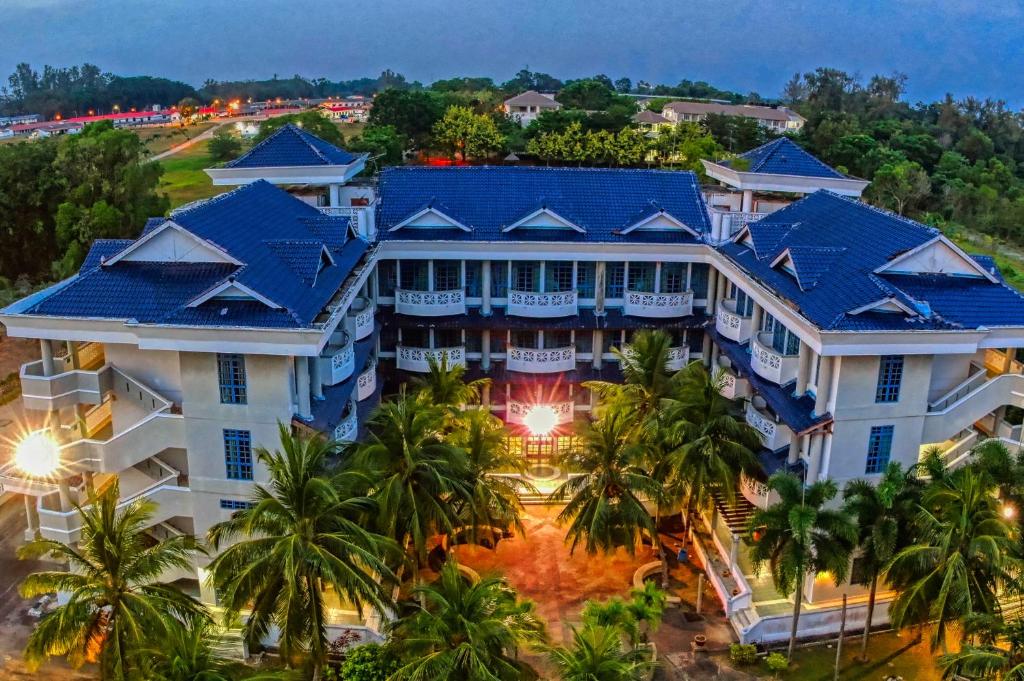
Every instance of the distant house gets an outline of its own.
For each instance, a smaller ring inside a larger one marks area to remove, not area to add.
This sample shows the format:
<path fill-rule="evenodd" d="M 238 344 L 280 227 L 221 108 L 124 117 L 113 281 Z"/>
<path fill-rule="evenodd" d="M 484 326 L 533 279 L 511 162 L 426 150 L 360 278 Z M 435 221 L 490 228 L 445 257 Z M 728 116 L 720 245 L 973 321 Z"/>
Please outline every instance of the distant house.
<path fill-rule="evenodd" d="M 42 116 L 38 114 L 21 114 L 23 115 L 4 116 L 0 116 L 0 128 L 5 128 L 16 125 L 30 124 L 39 122 L 42 120 Z"/>
<path fill-rule="evenodd" d="M 25 135 L 34 138 L 42 138 L 60 134 L 75 134 L 81 131 L 84 126 L 81 122 L 58 121 L 43 121 L 39 122 L 13 125 L 8 129 L 15 135 Z"/>
<path fill-rule="evenodd" d="M 156 111 L 134 111 L 68 118 L 63 120 L 69 123 L 75 123 L 86 124 L 108 120 L 112 122 L 115 127 L 127 127 L 160 124 L 175 122 L 180 119 L 180 114 L 175 110 L 168 109 Z"/>
<path fill-rule="evenodd" d="M 795 112 L 785 107 L 775 107 L 752 105 L 738 105 L 709 102 L 677 101 L 666 104 L 663 108 L 662 115 L 672 123 L 701 121 L 709 114 L 753 118 L 762 126 L 778 132 L 797 132 L 804 126 L 805 119 Z"/>
<path fill-rule="evenodd" d="M 562 105 L 554 99 L 554 94 L 540 93 L 536 91 L 528 90 L 505 101 L 503 107 L 505 112 L 520 123 L 524 127 L 537 118 L 542 112 L 560 109 Z"/>
<path fill-rule="evenodd" d="M 331 119 L 352 122 L 362 122 L 368 119 L 369 111 L 372 107 L 372 100 L 361 96 L 353 96 L 342 99 L 325 101 L 319 105 L 320 110 Z"/>
<path fill-rule="evenodd" d="M 674 124 L 661 114 L 647 109 L 644 109 L 632 117 L 632 121 L 637 124 L 641 131 L 656 136 L 664 127 L 670 127 Z"/>

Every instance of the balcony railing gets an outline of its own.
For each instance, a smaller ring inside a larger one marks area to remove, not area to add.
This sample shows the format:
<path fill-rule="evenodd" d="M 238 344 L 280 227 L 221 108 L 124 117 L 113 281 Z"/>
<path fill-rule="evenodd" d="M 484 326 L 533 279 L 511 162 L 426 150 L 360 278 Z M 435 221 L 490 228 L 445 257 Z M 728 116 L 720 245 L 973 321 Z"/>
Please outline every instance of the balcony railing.
<path fill-rule="evenodd" d="M 325 348 L 323 353 L 317 360 L 320 364 L 321 377 L 327 385 L 336 385 L 346 380 L 353 374 L 355 367 L 355 357 L 354 346 L 351 336 L 345 332 L 339 332 L 340 337 L 337 343 L 329 345 Z"/>
<path fill-rule="evenodd" d="M 395 309 L 397 313 L 415 316 L 445 316 L 466 314 L 465 294 L 464 289 L 456 289 L 441 291 L 421 291 L 398 289 L 395 294 Z"/>
<path fill-rule="evenodd" d="M 626 291 L 624 295 L 624 311 L 626 315 L 650 318 L 671 318 L 692 315 L 693 293 L 689 291 L 678 293 L 653 293 L 630 291 Z"/>
<path fill-rule="evenodd" d="M 752 403 L 748 403 L 745 414 L 746 423 L 757 431 L 763 445 L 767 449 L 774 451 L 789 445 L 793 433 L 786 427 L 754 407 Z"/>
<path fill-rule="evenodd" d="M 341 421 L 335 428 L 333 432 L 333 439 L 337 441 L 355 441 L 358 431 L 358 419 L 357 410 L 354 403 L 350 402 L 347 408 L 347 412 Z"/>
<path fill-rule="evenodd" d="M 348 312 L 348 322 L 347 327 L 356 340 L 361 340 L 372 334 L 374 327 L 374 318 L 375 310 L 373 305 L 367 298 L 357 298 L 352 304 Z"/>
<path fill-rule="evenodd" d="M 508 292 L 507 314 L 511 316 L 542 318 L 552 318 L 577 315 L 578 310 L 578 297 L 576 291 L 546 293 L 519 291 L 512 290 Z"/>
<path fill-rule="evenodd" d="M 740 489 L 742 494 L 750 503 L 759 508 L 766 508 L 780 501 L 780 495 L 775 491 L 770 489 L 765 483 L 750 477 L 744 473 L 740 473 Z"/>
<path fill-rule="evenodd" d="M 423 348 L 404 346 L 398 346 L 396 350 L 396 365 L 401 370 L 425 373 L 429 371 L 429 358 L 431 357 L 440 362 L 443 356 L 447 356 L 447 362 L 449 367 L 466 365 L 465 346 L 457 346 L 442 348 Z"/>
<path fill-rule="evenodd" d="M 739 377 L 733 369 L 722 369 L 721 374 L 721 394 L 728 399 L 736 399 L 748 397 L 751 393 L 749 382 L 746 378 Z"/>
<path fill-rule="evenodd" d="M 726 338 L 739 343 L 744 343 L 751 337 L 751 316 L 742 316 L 736 312 L 736 300 L 724 299 L 720 303 L 716 318 L 716 331 L 721 335 Z"/>
<path fill-rule="evenodd" d="M 749 223 L 759 220 L 767 215 L 768 213 L 735 211 L 724 211 L 722 216 L 723 236 L 733 236 Z"/>
<path fill-rule="evenodd" d="M 367 367 L 359 376 L 357 380 L 356 391 L 356 399 L 360 401 L 367 399 L 376 392 L 376 361 L 371 361 Z"/>
<path fill-rule="evenodd" d="M 576 364 L 575 347 L 569 346 L 560 348 L 548 349 L 540 349 L 509 347 L 507 358 L 507 368 L 512 371 L 531 373 L 551 373 L 569 371 L 574 369 Z"/>
<path fill-rule="evenodd" d="M 988 374 L 986 369 L 971 363 L 971 375 L 964 381 L 953 388 L 945 394 L 937 399 L 929 403 L 929 411 L 942 411 L 951 405 L 969 394 L 980 387 L 988 381 Z"/>
<path fill-rule="evenodd" d="M 680 346 L 670 348 L 667 355 L 666 368 L 670 371 L 678 371 L 687 365 L 689 361 L 689 356 L 690 350 L 688 346 Z"/>
<path fill-rule="evenodd" d="M 753 337 L 751 352 L 751 367 L 758 375 L 779 385 L 784 385 L 797 377 L 798 356 L 784 354 L 774 349 L 771 344 L 771 334 L 763 332 Z"/>
<path fill-rule="evenodd" d="M 506 421 L 511 424 L 524 424 L 527 415 L 536 405 L 529 403 L 513 400 L 509 400 L 507 406 Z M 563 402 L 544 403 L 543 406 L 550 408 L 555 412 L 557 425 L 561 425 L 572 423 L 574 419 L 574 403 L 571 401 L 561 401 Z"/>

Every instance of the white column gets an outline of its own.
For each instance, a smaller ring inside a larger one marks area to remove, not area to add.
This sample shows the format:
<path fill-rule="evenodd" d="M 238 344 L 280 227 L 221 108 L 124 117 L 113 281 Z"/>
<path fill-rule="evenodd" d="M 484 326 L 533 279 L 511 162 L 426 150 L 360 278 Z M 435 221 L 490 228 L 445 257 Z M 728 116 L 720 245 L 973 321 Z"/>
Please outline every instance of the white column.
<path fill-rule="evenodd" d="M 833 358 L 831 370 L 831 384 L 829 390 L 829 395 L 827 405 L 827 413 L 835 414 L 838 392 L 841 366 L 842 356 L 837 356 Z"/>
<path fill-rule="evenodd" d="M 702 358 L 704 365 L 712 369 L 712 356 L 714 346 L 710 334 L 705 333 L 702 342 Z"/>
<path fill-rule="evenodd" d="M 804 438 L 795 434 L 794 434 L 789 446 L 787 458 L 787 463 L 790 465 L 796 464 L 799 458 L 801 447 L 801 443 Z"/>
<path fill-rule="evenodd" d="M 803 395 L 807 389 L 813 358 L 813 350 L 804 342 L 800 341 L 798 357 L 798 366 L 795 392 L 797 396 Z"/>
<path fill-rule="evenodd" d="M 310 376 L 308 364 L 308 358 L 304 356 L 297 356 L 295 359 L 295 372 L 297 379 L 297 396 L 299 417 L 305 420 L 310 420 L 312 417 L 311 411 L 310 390 Z"/>
<path fill-rule="evenodd" d="M 39 523 L 38 512 L 36 506 L 36 498 L 27 494 L 23 496 L 26 516 L 26 520 L 27 528 L 26 535 L 34 537 L 39 533 Z"/>
<path fill-rule="evenodd" d="M 606 270 L 606 262 L 600 261 L 595 264 L 595 314 L 599 316 L 604 315 L 605 311 L 605 292 Z"/>
<path fill-rule="evenodd" d="M 603 343 L 603 336 L 604 332 L 600 329 L 593 330 L 593 344 L 592 348 L 593 352 L 593 367 L 596 369 L 601 369 L 603 361 L 602 353 Z"/>
<path fill-rule="evenodd" d="M 492 314 L 491 303 L 491 260 L 486 260 L 481 262 L 481 298 L 482 296 L 481 313 L 487 317 Z"/>
<path fill-rule="evenodd" d="M 742 204 L 741 211 L 746 213 L 752 212 L 753 202 L 753 194 L 752 190 L 743 190 L 742 197 Z"/>
<path fill-rule="evenodd" d="M 717 292 L 718 278 L 717 272 L 713 267 L 709 269 L 708 283 L 706 297 L 706 314 L 710 316 L 716 314 L 716 307 L 715 305 Z"/>
<path fill-rule="evenodd" d="M 764 309 L 757 303 L 753 301 L 752 305 L 751 322 L 751 331 L 753 336 L 755 336 L 759 333 L 762 322 Z"/>
<path fill-rule="evenodd" d="M 62 512 L 67 512 L 72 510 L 73 502 L 71 498 L 70 487 L 67 479 L 60 479 L 58 482 L 58 492 L 61 509 Z"/>
<path fill-rule="evenodd" d="M 321 370 L 321 362 L 319 357 L 314 357 L 309 360 L 310 370 L 310 376 L 312 391 L 312 395 L 314 399 L 320 400 L 324 400 L 323 386 L 323 382 Z"/>
<path fill-rule="evenodd" d="M 42 360 L 44 376 L 53 376 L 55 373 L 55 367 L 52 346 L 50 340 L 46 339 L 40 339 L 40 348 Z"/>
<path fill-rule="evenodd" d="M 72 368 L 76 370 L 81 369 L 79 357 L 79 342 L 75 341 L 67 341 L 67 348 L 68 356 L 71 362 Z"/>
<path fill-rule="evenodd" d="M 815 414 L 823 414 L 828 411 L 829 393 L 831 389 L 832 377 L 832 369 L 834 358 L 830 356 L 824 356 L 821 358 L 820 369 L 816 381 L 816 395 L 814 411 Z"/>
<path fill-rule="evenodd" d="M 432 259 L 427 260 L 428 270 L 428 283 L 427 281 L 428 286 L 427 291 L 434 291 L 434 260 Z"/>
<path fill-rule="evenodd" d="M 490 329 L 483 329 L 481 332 L 481 368 L 485 371 L 489 370 L 490 366 L 491 334 Z"/>
<path fill-rule="evenodd" d="M 329 205 L 332 207 L 340 207 L 340 185 L 336 184 L 329 184 Z"/>
<path fill-rule="evenodd" d="M 815 433 L 811 435 L 809 452 L 808 457 L 808 468 L 806 480 L 807 485 L 818 481 L 823 472 L 822 461 L 823 437 L 821 433 Z"/>
<path fill-rule="evenodd" d="M 659 261 L 655 263 L 654 293 L 661 293 L 661 281 L 662 263 Z"/>
<path fill-rule="evenodd" d="M 716 242 L 725 239 L 722 230 L 723 217 L 721 211 L 712 209 L 711 211 L 712 233 L 711 231 L 712 240 Z"/>

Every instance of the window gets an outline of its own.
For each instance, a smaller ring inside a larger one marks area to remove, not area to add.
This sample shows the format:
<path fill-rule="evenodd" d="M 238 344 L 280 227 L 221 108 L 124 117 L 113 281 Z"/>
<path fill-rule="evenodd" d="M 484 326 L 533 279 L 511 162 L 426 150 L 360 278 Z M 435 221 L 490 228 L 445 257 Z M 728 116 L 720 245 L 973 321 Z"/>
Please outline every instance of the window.
<path fill-rule="evenodd" d="M 577 266 L 577 277 L 576 288 L 580 299 L 593 299 L 595 296 L 595 263 L 591 262 L 580 262 Z"/>
<path fill-rule="evenodd" d="M 777 352 L 784 355 L 792 356 L 799 354 L 799 338 L 792 333 L 780 322 L 769 313 L 765 311 L 761 330 L 772 335 L 772 348 Z"/>
<path fill-rule="evenodd" d="M 508 287 L 509 265 L 508 261 L 491 261 L 491 295 L 496 298 L 505 298 L 507 295 Z"/>
<path fill-rule="evenodd" d="M 876 426 L 871 427 L 869 438 L 865 474 L 880 474 L 889 462 L 893 438 L 894 425 Z"/>
<path fill-rule="evenodd" d="M 234 511 L 255 508 L 255 502 L 250 501 L 227 499 L 221 499 L 219 503 L 221 509 Z"/>
<path fill-rule="evenodd" d="M 904 364 L 904 357 L 900 355 L 881 356 L 879 367 L 878 379 L 875 399 L 876 403 L 893 403 L 898 401 Z"/>
<path fill-rule="evenodd" d="M 386 297 L 394 296 L 394 292 L 397 285 L 397 276 L 396 261 L 390 260 L 383 260 L 379 262 L 377 270 L 378 282 L 380 289 L 380 295 Z"/>
<path fill-rule="evenodd" d="M 680 293 L 684 292 L 686 284 L 686 267 L 685 263 L 663 263 L 661 270 L 661 292 L 666 293 Z"/>
<path fill-rule="evenodd" d="M 654 287 L 655 263 L 643 262 L 638 263 L 631 263 L 628 270 L 628 279 L 627 290 L 638 292 L 654 292 Z"/>
<path fill-rule="evenodd" d="M 405 290 L 428 291 L 428 262 L 421 260 L 403 260 L 399 262 L 400 276 L 400 288 Z"/>
<path fill-rule="evenodd" d="M 625 263 L 607 263 L 606 268 L 606 296 L 609 298 L 622 298 L 625 284 Z"/>
<path fill-rule="evenodd" d="M 220 398 L 221 404 L 247 404 L 245 363 L 243 354 L 222 354 L 218 353 L 217 358 Z"/>
<path fill-rule="evenodd" d="M 461 261 L 443 260 L 434 261 L 433 267 L 434 283 L 434 290 L 439 291 L 448 291 L 461 288 Z"/>
<path fill-rule="evenodd" d="M 734 288 L 736 307 L 736 313 L 743 317 L 748 317 L 752 315 L 753 307 L 753 301 L 742 289 Z"/>
<path fill-rule="evenodd" d="M 703 299 L 707 297 L 709 274 L 709 266 L 704 263 L 691 263 L 690 288 L 693 292 L 695 299 Z"/>
<path fill-rule="evenodd" d="M 546 279 L 545 290 L 551 292 L 564 292 L 573 290 L 573 262 L 556 261 L 558 262 L 547 262 L 545 267 L 546 271 Z"/>
<path fill-rule="evenodd" d="M 466 273 L 466 297 L 481 297 L 481 284 L 481 265 L 480 261 L 466 261 L 465 265 Z"/>
<path fill-rule="evenodd" d="M 250 431 L 231 429 L 223 429 L 226 470 L 227 478 L 231 480 L 253 480 L 253 469 L 251 439 Z"/>
<path fill-rule="evenodd" d="M 533 292 L 537 291 L 538 276 L 538 270 L 537 263 L 528 261 L 514 262 L 512 266 L 512 272 L 513 290 L 527 292 Z"/>

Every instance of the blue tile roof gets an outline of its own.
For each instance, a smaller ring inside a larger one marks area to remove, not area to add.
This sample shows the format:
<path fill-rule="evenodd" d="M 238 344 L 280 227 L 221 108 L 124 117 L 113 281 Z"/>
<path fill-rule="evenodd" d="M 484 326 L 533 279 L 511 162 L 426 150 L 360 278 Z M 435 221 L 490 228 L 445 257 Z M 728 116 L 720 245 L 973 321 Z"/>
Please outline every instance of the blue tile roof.
<path fill-rule="evenodd" d="M 262 180 L 171 215 L 168 219 L 202 240 L 215 245 L 240 263 L 176 263 L 123 260 L 100 266 L 100 262 L 124 250 L 132 241 L 96 241 L 76 279 L 28 309 L 27 313 L 60 316 L 132 319 L 142 323 L 289 328 L 310 326 L 370 247 L 366 241 L 350 236 L 349 218 L 322 215 L 317 209 Z M 280 306 L 278 310 L 256 301 L 213 299 L 192 308 L 188 303 L 228 281 L 235 281 Z M 330 260 L 322 255 L 326 247 Z"/>
<path fill-rule="evenodd" d="M 434 240 L 693 243 L 697 239 L 683 230 L 635 230 L 623 235 L 621 231 L 662 210 L 700 235 L 710 231 L 710 222 L 695 174 L 685 171 L 619 169 L 476 166 L 472 167 L 392 167 L 381 172 L 377 222 L 381 240 Z M 469 232 L 458 228 L 390 230 L 428 206 L 469 228 Z M 582 233 L 572 229 L 504 229 L 543 207 L 586 230 Z"/>
<path fill-rule="evenodd" d="M 748 226 L 753 248 L 739 240 L 726 243 L 718 248 L 751 277 L 773 291 L 821 329 L 859 331 L 884 330 L 935 330 L 1024 325 L 1024 298 L 1001 280 L 995 283 L 981 277 L 874 273 L 877 269 L 898 255 L 939 237 L 938 230 L 846 197 L 821 190 Z M 854 310 L 891 298 L 920 315 L 874 311 L 853 314 Z M 787 272 L 783 262 L 772 268 L 772 263 L 788 250 L 795 272 Z M 995 269 L 989 259 L 975 258 L 986 269 Z"/>
<path fill-rule="evenodd" d="M 238 158 L 226 164 L 225 167 L 236 168 L 250 168 L 349 165 L 361 157 L 333 145 L 310 133 L 292 124 L 286 124 Z"/>
<path fill-rule="evenodd" d="M 738 156 L 749 162 L 749 169 L 744 172 L 810 177 L 845 179 L 846 176 L 818 159 L 788 138 L 781 137 Z M 729 166 L 731 161 L 723 161 L 720 165 Z"/>

